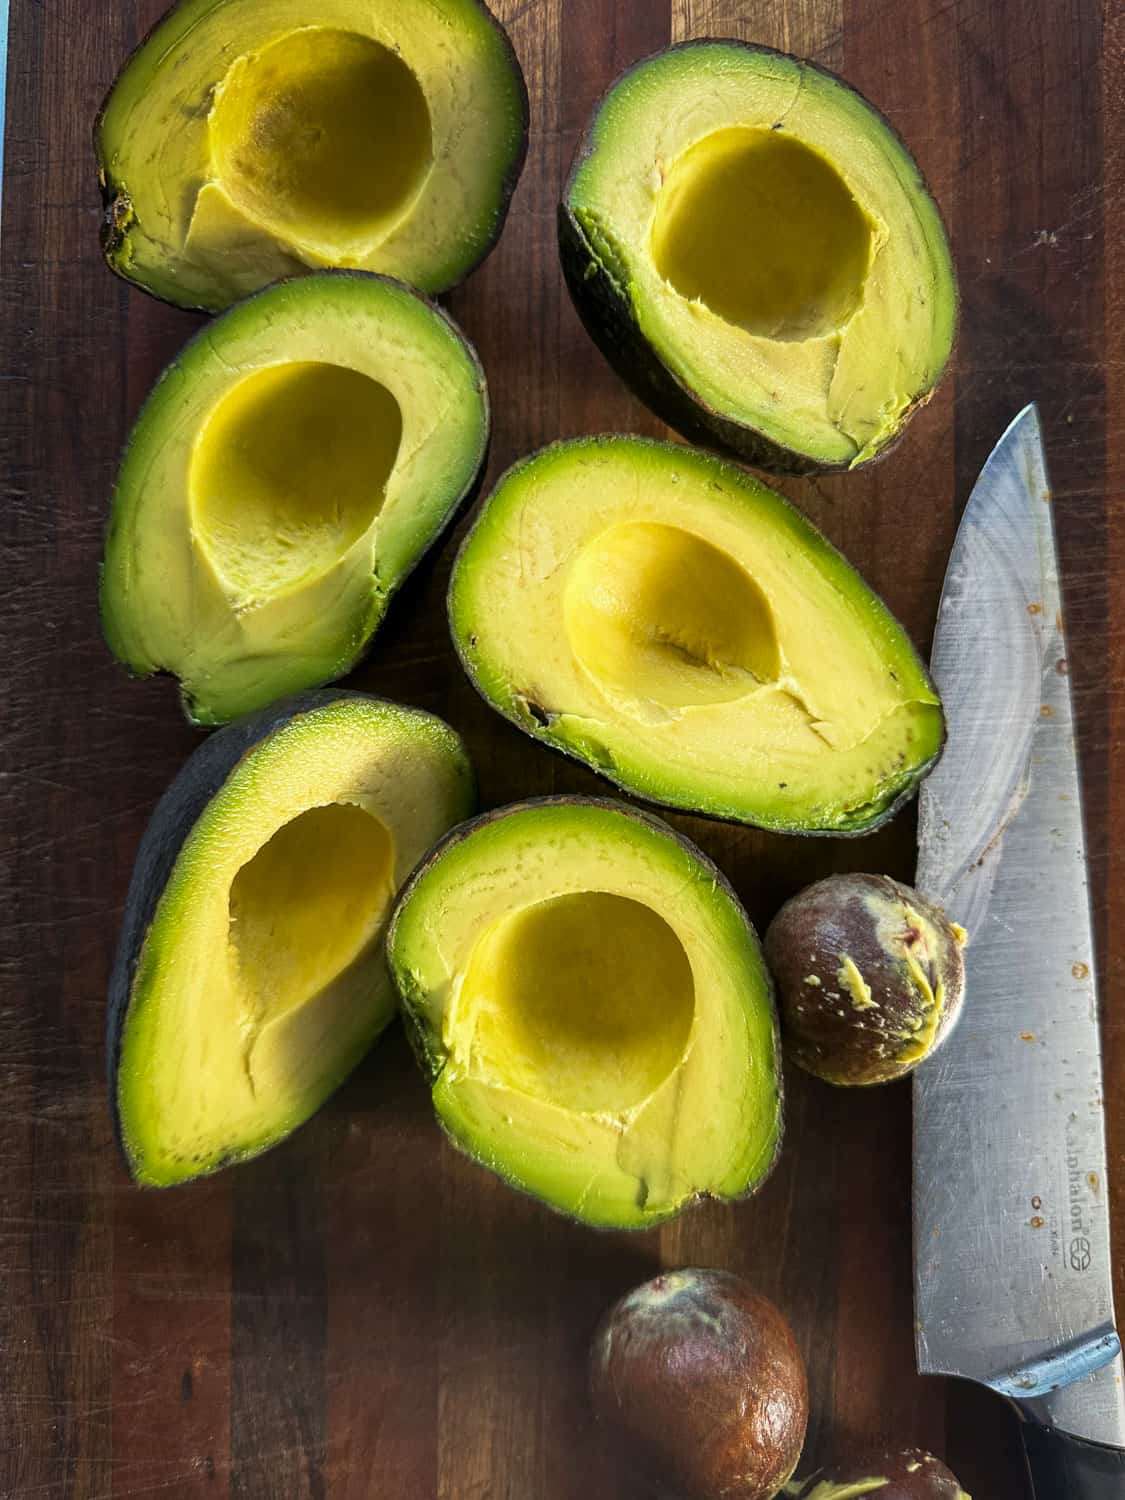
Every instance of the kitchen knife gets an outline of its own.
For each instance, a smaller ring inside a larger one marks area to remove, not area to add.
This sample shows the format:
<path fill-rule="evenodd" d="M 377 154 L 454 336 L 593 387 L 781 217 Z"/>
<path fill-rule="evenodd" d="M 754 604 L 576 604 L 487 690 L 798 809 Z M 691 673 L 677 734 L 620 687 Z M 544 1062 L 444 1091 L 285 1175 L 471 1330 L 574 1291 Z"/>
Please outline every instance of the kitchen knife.
<path fill-rule="evenodd" d="M 1014 420 L 990 456 L 970 496 L 947 569 L 931 665 L 949 719 L 947 748 L 920 795 L 917 888 L 969 931 L 964 1017 L 942 1049 L 916 1073 L 914 1085 L 914 1237 L 917 1358 L 920 1370 L 979 1381 L 1018 1403 L 1036 1500 L 1118 1500 L 1125 1495 L 1125 1388 L 1113 1303 L 1097 987 L 1080 791 L 1051 501 L 1037 409 L 1030 405 Z"/>

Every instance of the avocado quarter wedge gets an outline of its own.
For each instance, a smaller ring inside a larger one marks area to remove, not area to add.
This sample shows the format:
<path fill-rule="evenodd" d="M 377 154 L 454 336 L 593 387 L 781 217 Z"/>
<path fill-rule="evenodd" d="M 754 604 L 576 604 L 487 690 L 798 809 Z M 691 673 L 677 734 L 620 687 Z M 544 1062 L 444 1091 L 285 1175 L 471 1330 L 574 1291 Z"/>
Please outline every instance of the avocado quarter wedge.
<path fill-rule="evenodd" d="M 394 895 L 426 849 L 472 810 L 476 793 L 472 769 L 459 737 L 441 720 L 415 709 L 340 690 L 299 695 L 225 727 L 199 746 L 159 802 L 137 852 L 110 988 L 106 1030 L 109 1088 L 116 1131 L 134 1180 L 149 1186 L 172 1186 L 259 1153 L 279 1142 L 320 1107 L 393 1018 L 397 1007 L 383 952 L 384 929 Z"/>
<path fill-rule="evenodd" d="M 170 303 L 215 311 L 279 278 L 310 270 L 339 267 L 385 272 L 435 295 L 457 283 L 485 257 L 499 237 L 527 150 L 528 102 L 522 71 L 505 31 L 479 0 L 179 0 L 123 66 L 102 107 L 93 135 L 105 210 L 101 244 L 111 270 Z"/>
<path fill-rule="evenodd" d="M 771 984 L 753 928 L 722 874 L 697 848 L 659 820 L 611 801 L 559 796 L 504 807 L 452 832 L 419 867 L 399 898 L 388 932 L 387 952 L 415 1049 L 430 1082 L 437 1118 L 456 1144 L 477 1162 L 561 1212 L 600 1227 L 645 1228 L 673 1215 L 697 1197 L 735 1198 L 752 1192 L 767 1177 L 779 1150 L 782 1128 L 781 1076 Z"/>
<path fill-rule="evenodd" d="M 535 739 L 584 762 L 625 790 L 650 801 L 784 832 L 850 834 L 867 832 L 889 818 L 938 758 L 945 726 L 938 696 L 904 630 L 840 553 L 783 498 L 742 469 L 709 454 L 630 436 L 607 435 L 558 443 L 520 462 L 501 477 L 462 545 L 452 571 L 448 601 L 452 638 L 470 680 L 489 704 Z"/>
<path fill-rule="evenodd" d="M 678 44 L 634 65 L 608 89 L 578 147 L 559 210 L 560 250 L 566 281 L 583 323 L 617 371 L 660 416 L 690 440 L 727 449 L 754 465 L 786 474 L 855 468 L 889 448 L 914 410 L 929 398 L 945 367 L 954 342 L 958 300 L 952 257 L 939 211 L 908 148 L 878 111 L 845 83 L 813 63 L 735 40 L 705 39 Z"/>
<path fill-rule="evenodd" d="M 136 676 L 164 670 L 180 678 L 186 713 L 197 724 L 212 726 L 348 672 L 367 649 L 393 595 L 478 483 L 488 451 L 489 409 L 484 373 L 472 347 L 443 311 L 395 281 L 367 273 L 324 272 L 278 284 L 242 302 L 201 330 L 166 370 L 145 402 L 128 441 L 113 494 L 100 587 L 101 619 L 110 650 Z"/>

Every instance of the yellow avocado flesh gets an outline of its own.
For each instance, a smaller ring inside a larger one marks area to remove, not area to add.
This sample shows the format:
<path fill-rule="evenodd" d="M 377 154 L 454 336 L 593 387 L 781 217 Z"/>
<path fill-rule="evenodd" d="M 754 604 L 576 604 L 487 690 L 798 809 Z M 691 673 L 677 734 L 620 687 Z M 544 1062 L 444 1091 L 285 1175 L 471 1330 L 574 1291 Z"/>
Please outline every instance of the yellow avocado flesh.
<path fill-rule="evenodd" d="M 488 410 L 481 372 L 472 351 L 438 312 L 397 284 L 371 276 L 329 273 L 305 277 L 259 294 L 209 325 L 166 372 L 141 411 L 119 472 L 107 538 L 101 595 L 103 623 L 111 649 L 135 674 L 167 669 L 180 678 L 189 714 L 200 723 L 217 723 L 346 672 L 367 646 L 393 593 L 473 484 L 487 446 Z"/>
<path fill-rule="evenodd" d="M 471 776 L 460 743 L 449 728 L 424 714 L 375 701 L 352 698 L 299 714 L 252 749 L 233 769 L 184 842 L 143 943 L 130 995 L 116 1081 L 122 1133 L 136 1178 L 161 1186 L 199 1175 L 270 1146 L 307 1118 L 342 1079 L 394 1014 L 395 1004 L 381 945 L 393 894 L 425 850 L 471 808 Z"/>
<path fill-rule="evenodd" d="M 283 242 L 306 246 L 336 265 L 367 252 L 393 228 L 419 193 L 432 164 L 431 130 L 426 99 L 414 75 L 396 54 L 370 38 L 347 32 L 310 27 L 274 40 L 257 53 L 240 57 L 227 71 L 208 117 L 211 164 L 216 180 L 245 215 Z"/>
<path fill-rule="evenodd" d="M 193 533 L 231 595 L 241 602 L 257 601 L 329 570 L 369 528 L 380 511 L 401 441 L 402 413 L 393 395 L 383 385 L 354 369 L 321 362 L 287 362 L 266 367 L 243 378 L 214 407 L 197 437 L 188 478 Z"/>
<path fill-rule="evenodd" d="M 760 431 L 774 443 L 827 466 L 865 462 L 895 436 L 909 410 L 928 395 L 946 363 L 954 338 L 957 297 L 952 262 L 941 218 L 908 151 L 876 112 L 840 81 L 792 58 L 718 41 L 674 49 L 637 66 L 611 92 L 599 112 L 590 149 L 568 188 L 567 204 L 588 238 L 592 254 L 609 270 L 650 348 L 687 389 L 719 415 Z"/>
<path fill-rule="evenodd" d="M 652 234 L 653 259 L 661 275 L 684 299 L 701 302 L 725 322 L 771 340 L 796 342 L 836 332 L 861 305 L 873 251 L 884 234 L 868 219 L 828 160 L 781 131 L 735 127 L 708 135 L 687 150 L 670 168 L 656 205 Z M 755 226 L 748 241 L 747 206 L 755 206 Z"/>
<path fill-rule="evenodd" d="M 597 1224 L 637 1227 L 668 1217 L 698 1193 L 733 1197 L 755 1186 L 771 1165 L 780 1132 L 780 1101 L 772 1002 L 755 937 L 739 907 L 701 858 L 663 826 L 610 805 L 560 800 L 508 809 L 448 842 L 410 885 L 388 937 L 392 969 L 432 1067 L 435 1109 L 453 1138 L 481 1163 L 560 1210 Z"/>
<path fill-rule="evenodd" d="M 294 270 L 332 266 L 379 270 L 435 292 L 459 279 L 487 249 L 497 229 L 523 143 L 524 111 L 521 79 L 503 36 L 475 0 L 324 0 L 311 9 L 306 0 L 182 0 L 122 70 L 106 103 L 96 142 L 108 192 L 125 202 L 119 243 L 108 252 L 117 269 L 169 300 L 216 309 Z"/>
<path fill-rule="evenodd" d="M 646 905 L 626 897 L 598 891 L 580 891 L 523 907 L 497 923 L 474 945 L 466 972 L 447 1015 L 443 1034 L 452 1051 L 488 1077 L 502 1078 L 510 1087 L 573 1111 L 591 1112 L 628 1110 L 645 1099 L 664 1081 L 683 1055 L 692 1025 L 694 1002 L 693 974 L 681 944 L 665 920 Z M 607 1004 L 607 974 L 612 972 L 612 1002 Z"/>
<path fill-rule="evenodd" d="M 512 470 L 486 504 L 455 565 L 450 594 L 451 628 L 471 677 L 488 700 L 532 734 L 600 768 L 625 788 L 657 801 L 783 829 L 853 831 L 877 821 L 928 767 L 940 749 L 944 725 L 938 699 L 904 632 L 854 571 L 784 500 L 741 470 L 691 450 L 624 437 L 561 443 Z"/>

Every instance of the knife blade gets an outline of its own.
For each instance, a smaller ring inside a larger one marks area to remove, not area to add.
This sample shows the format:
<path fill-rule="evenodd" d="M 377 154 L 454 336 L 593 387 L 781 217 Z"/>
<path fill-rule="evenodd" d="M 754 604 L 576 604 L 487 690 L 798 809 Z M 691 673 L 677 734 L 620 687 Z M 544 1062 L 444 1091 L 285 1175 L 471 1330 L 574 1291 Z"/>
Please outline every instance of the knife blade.
<path fill-rule="evenodd" d="M 1051 499 L 1037 409 L 1030 405 L 1013 421 L 990 456 L 970 496 L 951 555 L 938 616 L 931 668 L 948 716 L 948 746 L 920 795 L 917 888 L 969 931 L 964 1017 L 942 1049 L 916 1073 L 914 1085 L 914 1232 L 917 1359 L 921 1372 L 968 1377 L 1018 1402 L 1031 1427 L 1089 1443 L 1125 1448 L 1125 1390 L 1114 1316 L 1097 984 L 1081 800 Z M 1083 1476 L 1049 1479 L 1047 1458 L 1032 1460 L 1042 1496 L 1124 1495 L 1125 1470 L 1111 1453 L 1107 1490 Z"/>

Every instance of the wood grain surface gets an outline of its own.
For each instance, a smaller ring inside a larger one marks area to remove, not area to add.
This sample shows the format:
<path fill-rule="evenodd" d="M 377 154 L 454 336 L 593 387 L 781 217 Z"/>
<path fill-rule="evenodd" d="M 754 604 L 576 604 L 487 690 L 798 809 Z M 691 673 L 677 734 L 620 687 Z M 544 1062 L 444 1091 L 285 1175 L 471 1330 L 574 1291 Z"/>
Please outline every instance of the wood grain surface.
<path fill-rule="evenodd" d="M 33 1500 L 114 1500 L 158 1493 L 190 1500 L 635 1500 L 629 1483 L 607 1470 L 584 1402 L 583 1349 L 600 1312 L 621 1290 L 665 1264 L 719 1264 L 745 1273 L 791 1315 L 810 1365 L 810 1460 L 836 1435 L 889 1435 L 942 1451 L 978 1500 L 1020 1500 L 1027 1493 L 1012 1419 L 990 1396 L 914 1374 L 910 1283 L 908 1087 L 845 1094 L 791 1075 L 786 1153 L 766 1189 L 749 1205 L 699 1208 L 658 1233 L 594 1235 L 513 1194 L 443 1145 L 402 1039 L 392 1034 L 313 1123 L 269 1156 L 204 1184 L 161 1195 L 133 1190 L 113 1151 L 103 1080 L 104 989 L 133 852 L 157 796 L 195 743 L 168 681 L 128 682 L 101 644 L 95 610 L 95 573 L 117 452 L 152 379 L 199 321 L 125 288 L 101 266 L 90 126 L 119 62 L 158 16 L 161 0 L 13 0 L 2 234 L 3 565 L 0 610 L 3 858 L 0 951 L 0 1496 Z M 805 53 L 839 70 L 891 116 L 919 157 L 952 228 L 964 299 L 955 370 L 888 462 L 851 477 L 786 484 L 787 491 L 862 569 L 926 649 L 954 524 L 979 466 L 1010 416 L 1031 397 L 1044 409 L 1061 529 L 1106 997 L 1109 1078 L 1125 1077 L 1125 489 L 1125 5 L 1102 0 L 499 0 L 528 77 L 533 113 L 532 151 L 504 239 L 485 267 L 448 301 L 485 360 L 496 412 L 493 470 L 556 436 L 614 428 L 660 432 L 585 339 L 563 291 L 555 249 L 555 204 L 568 159 L 595 99 L 623 66 L 674 38 L 726 33 Z M 469 739 L 488 806 L 537 792 L 598 789 L 592 775 L 543 753 L 483 707 L 456 668 L 443 619 L 451 541 L 401 596 L 357 684 L 445 714 Z M 722 864 L 760 925 L 803 882 L 837 868 L 912 873 L 913 813 L 862 842 L 800 841 L 674 818 Z M 1111 1180 L 1125 1189 L 1125 1089 L 1110 1083 Z M 1117 1192 L 1118 1270 L 1125 1274 L 1125 1193 Z"/>

